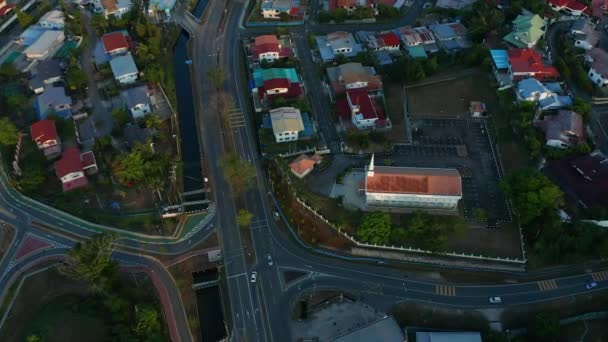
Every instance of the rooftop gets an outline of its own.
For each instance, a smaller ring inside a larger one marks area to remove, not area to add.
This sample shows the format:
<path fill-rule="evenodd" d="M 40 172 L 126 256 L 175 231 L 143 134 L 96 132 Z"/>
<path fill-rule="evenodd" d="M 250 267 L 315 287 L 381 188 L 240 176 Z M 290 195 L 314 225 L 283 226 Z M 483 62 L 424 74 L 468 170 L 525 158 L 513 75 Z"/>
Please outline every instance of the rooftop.
<path fill-rule="evenodd" d="M 138 73 L 138 69 L 130 53 L 125 55 L 116 57 L 110 61 L 110 65 L 113 73 L 116 78 L 126 75 L 134 73 Z"/>
<path fill-rule="evenodd" d="M 306 154 L 302 154 L 291 162 L 289 166 L 292 171 L 293 172 L 298 175 L 302 175 L 314 167 L 318 163 L 323 159 L 319 154 L 315 154 L 311 156 Z"/>
<path fill-rule="evenodd" d="M 127 40 L 123 32 L 118 31 L 103 35 L 101 38 L 102 43 L 106 52 L 111 53 L 117 50 L 128 49 L 129 45 Z"/>
<path fill-rule="evenodd" d="M 147 86 L 143 85 L 127 89 L 121 92 L 121 94 L 126 103 L 127 107 L 131 108 L 139 104 L 145 104 L 149 103 L 149 91 Z"/>
<path fill-rule="evenodd" d="M 273 132 L 277 133 L 286 132 L 299 132 L 304 130 L 304 126 L 301 114 L 299 109 L 292 107 L 280 107 L 269 111 L 270 117 L 271 119 Z"/>
<path fill-rule="evenodd" d="M 366 176 L 366 192 L 383 193 L 419 194 L 430 195 L 457 196 L 462 196 L 462 184 L 460 175 L 457 170 L 453 169 L 420 168 L 406 167 L 374 166 L 374 171 L 373 176 Z"/>
<path fill-rule="evenodd" d="M 57 132 L 54 120 L 44 119 L 36 122 L 30 126 L 30 133 L 33 141 L 37 142 L 37 143 L 41 144 L 48 141 L 57 140 Z"/>
<path fill-rule="evenodd" d="M 83 165 L 80 154 L 80 150 L 76 147 L 70 147 L 63 152 L 62 156 L 59 160 L 55 162 L 55 172 L 58 177 L 61 178 L 71 173 L 75 172 L 79 172 L 83 170 Z"/>

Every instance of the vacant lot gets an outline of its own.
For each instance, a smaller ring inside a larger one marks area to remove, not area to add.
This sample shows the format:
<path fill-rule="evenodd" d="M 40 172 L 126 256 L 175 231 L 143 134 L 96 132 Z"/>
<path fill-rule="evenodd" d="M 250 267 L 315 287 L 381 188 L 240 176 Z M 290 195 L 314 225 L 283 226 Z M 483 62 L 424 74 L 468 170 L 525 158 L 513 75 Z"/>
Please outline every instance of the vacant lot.
<path fill-rule="evenodd" d="M 386 135 L 392 142 L 399 143 L 404 143 L 409 142 L 407 137 L 403 111 L 403 94 L 402 85 L 395 83 L 388 83 L 384 85 L 385 93 L 386 110 L 387 114 L 390 119 L 393 126 L 391 130 Z"/>
<path fill-rule="evenodd" d="M 490 113 L 495 109 L 496 98 L 495 89 L 491 85 L 490 79 L 491 74 L 478 69 L 471 69 L 462 72 L 455 76 L 436 77 L 418 85 L 411 86 L 406 89 L 408 112 L 411 117 L 436 118 L 464 118 L 469 117 L 468 107 L 470 101 L 480 101 L 485 102 Z"/>

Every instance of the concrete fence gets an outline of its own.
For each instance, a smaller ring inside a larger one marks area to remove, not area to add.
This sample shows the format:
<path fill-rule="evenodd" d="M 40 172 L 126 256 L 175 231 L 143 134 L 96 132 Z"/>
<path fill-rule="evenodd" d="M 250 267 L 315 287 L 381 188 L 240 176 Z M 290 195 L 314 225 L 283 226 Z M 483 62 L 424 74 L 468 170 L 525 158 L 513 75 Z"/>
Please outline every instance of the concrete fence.
<path fill-rule="evenodd" d="M 334 225 L 322 215 L 305 202 L 295 195 L 296 200 L 304 207 L 335 230 L 337 232 L 351 241 L 358 247 L 378 249 L 393 251 L 439 256 L 461 258 L 473 260 L 504 263 L 520 265 L 525 265 L 526 259 L 502 257 L 489 257 L 481 254 L 477 255 L 473 254 L 450 252 L 435 252 L 418 248 L 389 245 L 368 244 L 360 242 L 340 228 Z"/>

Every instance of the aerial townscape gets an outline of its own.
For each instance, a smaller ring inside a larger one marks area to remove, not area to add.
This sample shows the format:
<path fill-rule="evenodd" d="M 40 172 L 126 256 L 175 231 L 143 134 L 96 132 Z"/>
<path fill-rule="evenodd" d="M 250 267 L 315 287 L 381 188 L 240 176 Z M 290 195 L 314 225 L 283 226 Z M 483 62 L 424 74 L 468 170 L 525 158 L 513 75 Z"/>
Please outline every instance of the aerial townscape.
<path fill-rule="evenodd" d="M 290 342 L 608 342 L 608 0 L 0 0 L 0 342 L 89 342 L 122 341 L 151 342 Z"/>

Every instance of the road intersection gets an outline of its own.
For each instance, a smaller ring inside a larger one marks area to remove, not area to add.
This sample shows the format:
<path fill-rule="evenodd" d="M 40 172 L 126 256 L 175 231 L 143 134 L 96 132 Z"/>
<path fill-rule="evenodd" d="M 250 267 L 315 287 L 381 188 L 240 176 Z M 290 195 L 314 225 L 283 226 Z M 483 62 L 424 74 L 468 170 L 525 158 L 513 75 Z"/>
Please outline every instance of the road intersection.
<path fill-rule="evenodd" d="M 254 135 L 250 129 L 254 124 L 250 115 L 243 114 L 244 123 L 224 132 L 220 120 L 215 86 L 206 74 L 218 65 L 227 74 L 221 90 L 234 97 L 234 108 L 241 113 L 247 113 L 248 96 L 241 87 L 240 72 L 242 47 L 239 39 L 253 34 L 270 32 L 275 29 L 239 29 L 247 0 L 210 0 L 202 23 L 197 23 L 182 12 L 177 18 L 185 20 L 191 34 L 191 47 L 193 87 L 198 127 L 209 169 L 215 206 L 207 221 L 195 232 L 180 238 L 165 238 L 122 232 L 114 256 L 124 267 L 142 269 L 154 279 L 164 308 L 173 341 L 192 341 L 185 313 L 175 282 L 167 270 L 154 256 L 162 254 L 180 255 L 188 252 L 207 237 L 213 229 L 217 229 L 222 249 L 223 265 L 227 280 L 232 320 L 231 335 L 232 341 L 289 341 L 294 339 L 286 325 L 286 318 L 291 316 L 292 307 L 302 293 L 320 289 L 334 289 L 353 294 L 372 305 L 386 306 L 403 301 L 423 302 L 460 308 L 503 307 L 488 302 L 489 296 L 501 296 L 505 305 L 528 304 L 586 293 L 585 283 L 598 280 L 596 291 L 608 288 L 604 273 L 586 273 L 562 278 L 549 275 L 541 281 L 498 285 L 459 285 L 425 279 L 403 271 L 377 265 L 375 259 L 359 258 L 315 250 L 302 244 L 287 231 L 280 228 L 272 217 L 277 207 L 261 164 Z M 12 189 L 4 170 L 0 176 L 0 219 L 16 227 L 15 241 L 0 264 L 0 300 L 4 298 L 8 289 L 21 274 L 35 265 L 51 260 L 63 260 L 68 249 L 79 241 L 110 228 L 89 223 L 26 198 Z M 228 132 L 236 152 L 255 166 L 258 186 L 244 194 L 244 205 L 254 216 L 251 234 L 256 261 L 251 269 L 247 263 L 239 229 L 235 221 L 237 207 L 227 182 L 223 178 L 217 162 L 225 154 L 224 137 Z M 293 29 L 299 55 L 306 67 L 310 53 L 305 37 L 307 30 L 320 33 L 338 30 L 355 30 L 357 25 L 310 25 Z M 52 247 L 15 260 L 15 253 L 27 233 L 54 243 Z M 337 149 L 339 140 L 324 103 L 313 104 L 316 113 L 322 113 L 324 137 L 333 151 Z M 413 23 L 421 4 L 417 1 L 412 10 L 397 23 L 371 26 L 374 30 Z M 284 270 L 295 270 L 305 273 L 303 277 L 290 283 L 284 282 Z M 259 272 L 257 282 L 251 284 L 249 277 L 251 271 Z M 266 255 L 271 255 L 274 261 L 272 266 L 265 261 Z M 314 84 L 318 81 L 311 75 L 304 80 Z M 512 280 L 521 275 L 506 274 Z M 387 260 L 383 266 L 393 266 Z"/>

